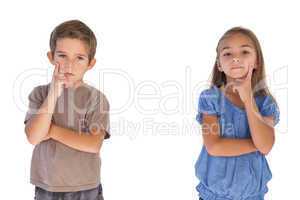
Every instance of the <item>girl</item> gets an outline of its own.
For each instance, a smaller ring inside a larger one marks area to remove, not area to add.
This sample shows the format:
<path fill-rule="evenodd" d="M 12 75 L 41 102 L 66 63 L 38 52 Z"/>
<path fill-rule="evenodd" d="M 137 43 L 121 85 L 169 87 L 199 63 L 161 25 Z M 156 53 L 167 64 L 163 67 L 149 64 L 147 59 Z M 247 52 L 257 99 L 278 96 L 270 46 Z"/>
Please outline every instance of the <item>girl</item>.
<path fill-rule="evenodd" d="M 198 107 L 197 120 L 202 126 L 203 140 L 204 144 L 198 160 L 195 166 L 196 170 L 196 175 L 200 180 L 197 190 L 201 199 L 206 200 L 263 200 L 265 194 L 268 190 L 267 183 L 272 177 L 265 155 L 269 153 L 273 146 L 275 137 L 274 132 L 274 127 L 279 121 L 279 111 L 275 100 L 270 93 L 264 80 L 265 76 L 264 61 L 260 45 L 254 33 L 247 29 L 239 27 L 235 27 L 227 31 L 220 39 L 217 46 L 217 56 L 213 71 L 210 89 L 205 90 L 200 94 Z"/>

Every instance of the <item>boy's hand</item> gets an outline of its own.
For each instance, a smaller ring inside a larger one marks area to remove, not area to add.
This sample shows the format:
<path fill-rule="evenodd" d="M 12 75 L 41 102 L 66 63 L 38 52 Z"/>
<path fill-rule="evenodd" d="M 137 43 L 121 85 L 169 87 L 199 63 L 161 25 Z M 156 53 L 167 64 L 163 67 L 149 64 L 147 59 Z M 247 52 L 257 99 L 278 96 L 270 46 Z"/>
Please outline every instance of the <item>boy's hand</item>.
<path fill-rule="evenodd" d="M 43 141 L 45 141 L 52 138 L 51 129 L 53 125 L 51 122 L 48 133 L 43 139 Z"/>
<path fill-rule="evenodd" d="M 60 73 L 60 64 L 56 62 L 54 72 L 52 78 L 52 80 L 50 86 L 50 94 L 54 95 L 55 98 L 58 98 L 62 93 L 64 87 L 67 82 L 65 75 L 62 73 Z"/>

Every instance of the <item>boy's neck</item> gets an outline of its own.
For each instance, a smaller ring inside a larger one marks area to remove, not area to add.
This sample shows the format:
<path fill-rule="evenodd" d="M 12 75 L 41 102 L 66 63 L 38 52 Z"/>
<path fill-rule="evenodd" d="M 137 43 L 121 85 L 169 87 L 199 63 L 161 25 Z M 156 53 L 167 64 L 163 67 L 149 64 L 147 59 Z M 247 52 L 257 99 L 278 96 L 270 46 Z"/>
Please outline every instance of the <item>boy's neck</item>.
<path fill-rule="evenodd" d="M 80 81 L 75 82 L 72 88 L 74 88 L 75 89 L 84 84 L 83 80 L 78 80 Z"/>
<path fill-rule="evenodd" d="M 78 80 L 80 81 L 75 82 L 72 87 L 64 88 L 67 90 L 75 90 L 79 87 L 85 84 L 83 80 Z"/>

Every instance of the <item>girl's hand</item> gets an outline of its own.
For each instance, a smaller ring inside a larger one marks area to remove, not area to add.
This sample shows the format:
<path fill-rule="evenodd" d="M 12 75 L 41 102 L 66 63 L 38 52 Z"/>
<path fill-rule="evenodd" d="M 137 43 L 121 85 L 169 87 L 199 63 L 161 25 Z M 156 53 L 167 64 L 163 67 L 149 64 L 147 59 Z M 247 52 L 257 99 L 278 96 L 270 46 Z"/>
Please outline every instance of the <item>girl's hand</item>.
<path fill-rule="evenodd" d="M 250 64 L 248 72 L 245 78 L 241 79 L 236 79 L 233 84 L 233 91 L 236 91 L 239 95 L 241 99 L 244 103 L 251 102 L 252 96 L 253 96 L 252 91 L 252 85 L 251 83 L 254 66 Z"/>

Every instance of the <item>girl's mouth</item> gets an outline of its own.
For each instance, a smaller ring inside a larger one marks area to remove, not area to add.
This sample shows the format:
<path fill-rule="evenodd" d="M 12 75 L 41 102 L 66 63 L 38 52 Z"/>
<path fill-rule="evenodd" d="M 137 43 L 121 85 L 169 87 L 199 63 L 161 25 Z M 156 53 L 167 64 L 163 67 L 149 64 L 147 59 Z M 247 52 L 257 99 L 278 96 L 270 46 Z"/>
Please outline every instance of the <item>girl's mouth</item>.
<path fill-rule="evenodd" d="M 243 66 L 239 65 L 241 66 L 236 65 L 234 66 L 233 67 L 232 65 L 231 70 L 239 69 L 243 69 Z"/>

